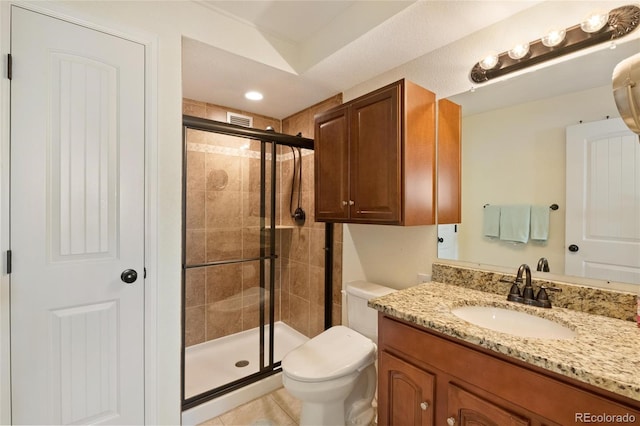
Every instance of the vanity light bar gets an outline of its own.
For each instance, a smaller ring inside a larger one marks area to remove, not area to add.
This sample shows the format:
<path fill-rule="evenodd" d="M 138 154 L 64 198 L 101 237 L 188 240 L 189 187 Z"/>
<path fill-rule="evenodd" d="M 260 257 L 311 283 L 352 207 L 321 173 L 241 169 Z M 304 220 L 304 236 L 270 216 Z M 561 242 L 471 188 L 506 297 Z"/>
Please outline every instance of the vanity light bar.
<path fill-rule="evenodd" d="M 607 22 L 600 30 L 590 33 L 582 28 L 583 24 L 579 24 L 566 29 L 564 39 L 555 46 L 546 46 L 542 39 L 531 42 L 528 53 L 519 59 L 514 59 L 514 55 L 504 52 L 498 55 L 495 65 L 488 69 L 484 59 L 474 65 L 470 73 L 470 79 L 476 83 L 481 83 L 570 53 L 608 41 L 612 41 L 622 37 L 634 31 L 640 25 L 640 7 L 633 5 L 628 5 L 613 9 L 609 12 Z"/>

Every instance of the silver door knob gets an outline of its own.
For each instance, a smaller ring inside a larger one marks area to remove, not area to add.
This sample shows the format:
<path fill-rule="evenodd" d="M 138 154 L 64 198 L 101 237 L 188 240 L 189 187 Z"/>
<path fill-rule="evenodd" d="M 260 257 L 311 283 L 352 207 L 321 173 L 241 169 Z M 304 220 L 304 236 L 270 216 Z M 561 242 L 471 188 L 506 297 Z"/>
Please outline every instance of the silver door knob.
<path fill-rule="evenodd" d="M 454 426 L 456 422 L 456 419 L 454 417 L 451 417 L 447 418 L 447 424 L 450 426 Z"/>
<path fill-rule="evenodd" d="M 429 406 L 428 402 L 422 402 L 421 401 L 420 406 L 423 411 L 426 411 L 429 407 Z"/>

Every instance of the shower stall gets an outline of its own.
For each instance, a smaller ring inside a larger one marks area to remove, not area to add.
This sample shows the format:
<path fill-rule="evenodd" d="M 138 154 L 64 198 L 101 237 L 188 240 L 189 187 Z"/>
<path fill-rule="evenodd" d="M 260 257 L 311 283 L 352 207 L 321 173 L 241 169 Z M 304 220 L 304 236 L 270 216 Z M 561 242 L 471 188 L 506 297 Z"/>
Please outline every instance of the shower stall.
<path fill-rule="evenodd" d="M 294 275 L 302 273 L 300 263 L 295 261 L 296 241 L 310 234 L 317 225 L 307 224 L 289 212 L 295 195 L 300 205 L 302 180 L 295 172 L 301 168 L 303 153 L 309 156 L 313 147 L 313 139 L 244 127 L 185 115 L 183 121 L 183 342 L 182 406 L 185 410 L 266 378 L 280 371 L 280 361 L 285 354 L 311 337 L 308 329 L 297 327 L 294 314 L 296 295 Z M 331 325 L 331 266 L 325 271 L 323 294 L 314 296 L 323 298 L 324 308 L 322 313 L 324 329 Z M 332 226 L 328 224 L 324 234 L 330 237 L 322 242 L 323 252 L 328 254 L 324 262 L 331 262 L 331 245 Z M 295 162 L 297 152 L 300 163 Z"/>

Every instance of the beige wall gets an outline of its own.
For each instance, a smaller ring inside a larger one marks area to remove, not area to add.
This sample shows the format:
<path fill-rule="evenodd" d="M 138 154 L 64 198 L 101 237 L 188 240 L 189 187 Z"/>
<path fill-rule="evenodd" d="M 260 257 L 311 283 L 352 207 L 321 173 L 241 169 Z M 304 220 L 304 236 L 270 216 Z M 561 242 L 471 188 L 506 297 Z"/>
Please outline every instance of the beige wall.
<path fill-rule="evenodd" d="M 606 86 L 471 116 L 463 118 L 463 202 L 462 223 L 459 227 L 459 258 L 463 260 L 495 265 L 516 265 L 524 263 L 535 265 L 540 257 L 547 257 L 553 272 L 563 273 L 565 249 L 565 127 L 576 124 L 618 116 L 610 86 Z M 550 212 L 550 225 L 549 238 L 546 246 L 532 242 L 522 245 L 515 245 L 482 238 L 482 212 L 484 204 L 554 204 L 559 204 L 559 210 Z"/>

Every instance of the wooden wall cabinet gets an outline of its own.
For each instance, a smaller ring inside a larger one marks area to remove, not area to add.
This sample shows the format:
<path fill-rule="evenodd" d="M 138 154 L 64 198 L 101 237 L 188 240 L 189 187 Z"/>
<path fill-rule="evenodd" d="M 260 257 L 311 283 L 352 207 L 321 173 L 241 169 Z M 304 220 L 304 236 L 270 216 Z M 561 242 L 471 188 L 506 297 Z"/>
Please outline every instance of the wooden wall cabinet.
<path fill-rule="evenodd" d="M 379 320 L 378 425 L 383 426 L 389 425 L 510 426 L 542 426 L 582 424 L 586 414 L 626 415 L 640 421 L 640 402 L 607 391 L 488 351 L 430 331 L 387 317 L 380 312 Z"/>
<path fill-rule="evenodd" d="M 407 80 L 401 80 L 315 116 L 315 216 L 317 221 L 406 225 L 426 225 L 435 223 L 435 94 Z"/>
<path fill-rule="evenodd" d="M 438 130 L 437 141 L 438 145 L 437 156 L 437 218 L 438 224 L 456 224 L 461 223 L 461 128 L 461 106 L 446 99 L 440 99 L 438 103 L 437 119 L 438 123 Z"/>

